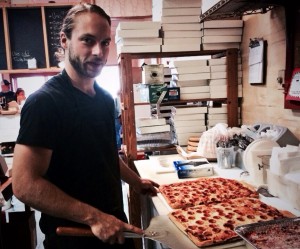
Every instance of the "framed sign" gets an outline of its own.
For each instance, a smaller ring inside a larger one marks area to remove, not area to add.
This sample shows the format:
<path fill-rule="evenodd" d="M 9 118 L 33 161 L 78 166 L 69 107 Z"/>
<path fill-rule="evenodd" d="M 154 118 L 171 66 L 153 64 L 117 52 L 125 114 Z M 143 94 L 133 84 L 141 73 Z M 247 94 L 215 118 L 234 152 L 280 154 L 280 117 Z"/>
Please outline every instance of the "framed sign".
<path fill-rule="evenodd" d="M 256 39 L 251 40 L 249 46 L 249 83 L 252 84 L 260 84 L 264 83 L 264 49 L 265 45 L 263 39 L 254 38 Z"/>
<path fill-rule="evenodd" d="M 296 101 L 300 102 L 300 68 L 295 68 L 293 72 L 291 82 L 286 96 L 286 100 L 292 101 Z"/>
<path fill-rule="evenodd" d="M 43 35 L 42 16 L 40 8 L 7 8 L 8 15 L 8 19 L 11 50 L 12 68 L 15 69 L 28 69 L 28 60 L 35 58 L 38 68 L 45 68 L 46 66 L 45 49 Z"/>
<path fill-rule="evenodd" d="M 1 57 L 0 64 L 0 70 L 4 70 L 7 69 L 7 61 L 6 52 L 5 41 L 4 30 L 3 13 L 1 8 L 0 11 L 0 59 Z"/>

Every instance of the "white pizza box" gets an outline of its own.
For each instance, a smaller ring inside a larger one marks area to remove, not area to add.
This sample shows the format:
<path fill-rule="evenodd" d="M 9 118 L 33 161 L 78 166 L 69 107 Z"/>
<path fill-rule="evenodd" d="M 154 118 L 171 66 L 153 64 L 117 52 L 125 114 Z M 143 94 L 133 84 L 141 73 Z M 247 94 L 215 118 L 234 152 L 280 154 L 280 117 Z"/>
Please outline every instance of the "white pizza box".
<path fill-rule="evenodd" d="M 155 118 L 152 117 L 148 118 L 137 118 L 136 121 L 136 126 L 139 127 L 154 126 L 161 125 L 165 125 L 166 123 L 166 119 L 164 118 Z"/>

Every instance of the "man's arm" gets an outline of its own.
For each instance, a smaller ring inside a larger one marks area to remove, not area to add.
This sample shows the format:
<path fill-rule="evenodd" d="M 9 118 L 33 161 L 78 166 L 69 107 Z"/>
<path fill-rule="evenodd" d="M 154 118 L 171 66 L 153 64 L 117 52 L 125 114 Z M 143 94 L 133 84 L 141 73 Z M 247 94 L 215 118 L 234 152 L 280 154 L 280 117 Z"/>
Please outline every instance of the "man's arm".
<path fill-rule="evenodd" d="M 90 226 L 95 236 L 104 241 L 112 243 L 122 243 L 124 239 L 122 232 L 125 230 L 132 231 L 140 234 L 144 231 L 138 228 L 123 222 L 115 217 L 111 215 L 104 213 L 99 210 L 68 195 L 43 177 L 48 169 L 51 158 L 52 151 L 48 149 L 28 146 L 17 144 L 14 151 L 14 156 L 12 172 L 12 183 L 14 195 L 22 202 L 40 211 L 56 217 L 58 217 L 70 220 Z"/>
<path fill-rule="evenodd" d="M 127 166 L 123 159 L 119 156 L 119 160 L 121 176 L 122 180 L 123 180 L 127 183 L 132 186 L 137 193 L 146 194 L 150 194 L 148 195 L 155 196 L 157 193 L 157 189 L 160 185 L 151 180 L 147 179 L 143 179 L 138 176 L 134 171 Z"/>

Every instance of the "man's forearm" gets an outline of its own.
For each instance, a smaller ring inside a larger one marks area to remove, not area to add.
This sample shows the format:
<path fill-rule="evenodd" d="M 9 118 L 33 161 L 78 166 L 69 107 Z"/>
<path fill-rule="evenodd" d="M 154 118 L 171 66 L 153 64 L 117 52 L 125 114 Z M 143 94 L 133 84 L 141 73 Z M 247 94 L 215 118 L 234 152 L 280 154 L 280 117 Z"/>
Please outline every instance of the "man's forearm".
<path fill-rule="evenodd" d="M 24 193 L 19 193 L 18 198 L 27 205 L 35 209 L 52 216 L 70 220 L 80 223 L 84 224 L 89 225 L 91 218 L 92 220 L 93 213 L 99 213 L 99 211 L 91 206 L 81 202 L 73 198 L 62 191 L 54 185 L 45 179 L 41 178 L 40 179 L 36 179 L 33 183 L 23 189 Z M 47 196 L 47 198 L 43 197 Z"/>
<path fill-rule="evenodd" d="M 123 160 L 123 159 L 119 157 L 119 161 L 121 177 L 122 180 L 129 184 L 134 184 L 138 182 L 140 182 L 140 177 L 131 169 L 128 166 Z"/>

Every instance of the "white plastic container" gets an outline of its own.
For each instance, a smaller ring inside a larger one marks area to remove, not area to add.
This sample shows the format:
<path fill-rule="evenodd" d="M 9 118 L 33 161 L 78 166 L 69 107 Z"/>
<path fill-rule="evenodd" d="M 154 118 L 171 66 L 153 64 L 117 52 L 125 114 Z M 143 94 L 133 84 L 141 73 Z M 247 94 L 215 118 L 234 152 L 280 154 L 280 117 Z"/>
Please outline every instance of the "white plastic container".
<path fill-rule="evenodd" d="M 300 210 L 300 171 L 296 171 L 292 173 L 286 174 L 284 178 L 286 179 L 287 183 L 287 193 L 288 197 L 292 204 L 294 208 Z"/>
<path fill-rule="evenodd" d="M 290 201 L 289 200 L 287 197 L 287 182 L 283 176 L 280 176 L 273 173 L 272 171 L 268 170 L 267 171 L 267 182 L 269 193 L 284 200 Z"/>
<path fill-rule="evenodd" d="M 267 182 L 269 193 L 281 199 L 290 203 L 295 209 L 300 210 L 300 171 L 295 171 L 286 175 L 282 176 L 275 174 L 270 170 L 267 170 Z"/>
<path fill-rule="evenodd" d="M 280 175 L 284 175 L 290 172 L 300 170 L 300 164 L 298 163 L 300 159 L 300 152 L 298 148 L 298 147 L 290 146 L 289 147 L 281 148 L 273 148 L 272 153 L 272 155 L 270 161 L 270 170 L 275 174 Z"/>
<path fill-rule="evenodd" d="M 268 139 L 257 139 L 252 142 L 252 143 L 248 145 L 243 155 L 243 160 L 245 167 L 245 169 L 249 172 L 252 184 L 256 186 L 265 185 L 267 182 L 266 177 L 267 179 L 267 175 L 266 170 L 269 169 L 269 161 L 272 153 L 272 149 L 275 147 L 279 147 L 279 146 L 275 141 Z"/>

